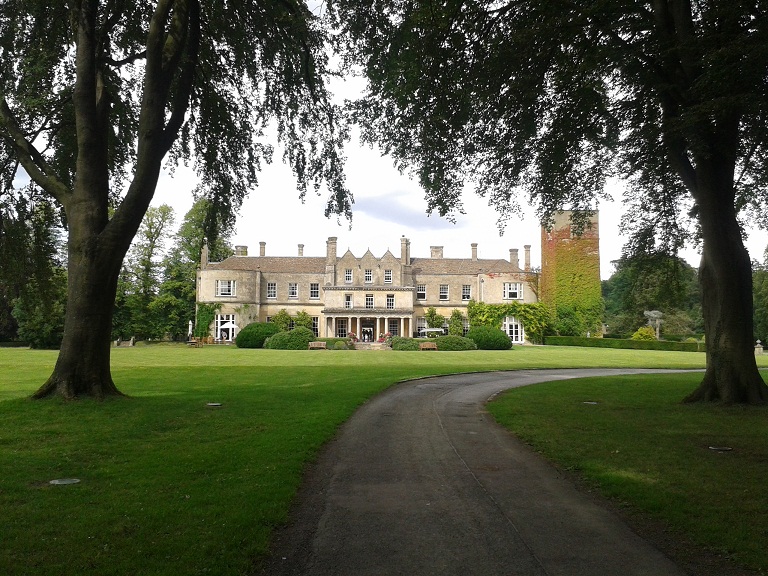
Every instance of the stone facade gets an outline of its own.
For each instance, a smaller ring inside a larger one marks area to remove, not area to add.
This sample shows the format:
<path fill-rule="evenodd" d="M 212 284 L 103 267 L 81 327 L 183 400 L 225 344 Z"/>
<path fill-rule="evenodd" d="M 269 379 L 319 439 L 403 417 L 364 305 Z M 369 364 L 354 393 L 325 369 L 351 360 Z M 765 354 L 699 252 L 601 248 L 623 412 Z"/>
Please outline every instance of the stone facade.
<path fill-rule="evenodd" d="M 537 274 L 530 271 L 530 246 L 525 246 L 525 264 L 521 269 L 517 250 L 510 250 L 509 259 L 478 259 L 477 244 L 472 244 L 470 258 L 444 258 L 442 246 L 431 246 L 429 258 L 412 257 L 409 239 L 401 237 L 399 257 L 388 251 L 379 258 L 369 251 L 358 257 L 349 250 L 339 256 L 335 236 L 327 239 L 325 257 L 305 257 L 301 244 L 295 257 L 266 256 L 266 244 L 261 242 L 259 256 L 248 256 L 246 247 L 237 246 L 235 255 L 221 262 L 208 262 L 208 250 L 204 248 L 197 280 L 197 299 L 199 303 L 217 304 L 221 307 L 210 330 L 217 340 L 231 341 L 240 328 L 254 321 L 266 322 L 283 308 L 291 315 L 304 311 L 313 317 L 315 333 L 321 337 L 345 336 L 351 331 L 362 340 L 375 340 L 384 334 L 415 336 L 426 326 L 425 316 L 428 308 L 433 307 L 447 319 L 456 308 L 465 316 L 469 300 L 494 303 L 510 301 L 536 302 Z M 523 343 L 524 329 L 512 318 L 503 326 L 515 341 Z"/>

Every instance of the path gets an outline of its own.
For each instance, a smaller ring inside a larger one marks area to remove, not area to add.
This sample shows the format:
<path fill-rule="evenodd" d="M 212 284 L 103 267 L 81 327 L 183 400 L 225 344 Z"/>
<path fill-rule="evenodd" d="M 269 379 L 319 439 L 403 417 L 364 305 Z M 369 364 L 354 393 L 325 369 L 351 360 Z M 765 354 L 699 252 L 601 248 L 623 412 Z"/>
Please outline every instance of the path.
<path fill-rule="evenodd" d="M 311 472 L 289 526 L 277 534 L 273 558 L 263 572 L 272 576 L 456 575 L 585 576 L 679 576 L 685 573 L 611 513 L 576 488 L 556 470 L 496 424 L 483 407 L 488 398 L 507 388 L 566 378 L 649 372 L 653 370 L 539 370 L 461 375 L 426 379 L 397 385 L 363 405 L 343 427 Z"/>

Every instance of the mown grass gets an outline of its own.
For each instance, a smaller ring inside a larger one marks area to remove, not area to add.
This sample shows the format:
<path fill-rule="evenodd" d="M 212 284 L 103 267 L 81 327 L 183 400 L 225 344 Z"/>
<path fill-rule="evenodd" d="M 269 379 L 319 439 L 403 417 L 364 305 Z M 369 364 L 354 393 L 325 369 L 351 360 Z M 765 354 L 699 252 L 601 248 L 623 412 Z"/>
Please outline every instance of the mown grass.
<path fill-rule="evenodd" d="M 510 390 L 488 406 L 499 422 L 560 466 L 576 472 L 604 494 L 645 513 L 720 554 L 733 557 L 740 564 L 761 571 L 768 571 L 768 492 L 764 487 L 768 474 L 768 407 L 731 407 L 681 404 L 680 399 L 698 384 L 700 374 L 684 373 L 570 380 Z M 731 451 L 716 451 L 709 447 L 728 447 Z"/>
<path fill-rule="evenodd" d="M 112 364 L 115 381 L 128 398 L 104 401 L 31 401 L 29 396 L 51 372 L 56 353 L 0 348 L 0 509 L 3 515 L 0 542 L 0 574 L 29 575 L 117 575 L 244 574 L 267 549 L 271 529 L 285 521 L 288 508 L 306 466 L 343 421 L 367 398 L 397 381 L 426 375 L 482 370 L 586 366 L 702 368 L 702 354 L 553 348 L 519 348 L 506 352 L 411 352 L 310 351 L 290 352 L 213 347 L 148 346 L 113 350 Z M 79 478 L 79 484 L 57 487 L 48 481 L 59 478 Z M 210 402 L 222 403 L 220 408 L 207 407 Z"/>

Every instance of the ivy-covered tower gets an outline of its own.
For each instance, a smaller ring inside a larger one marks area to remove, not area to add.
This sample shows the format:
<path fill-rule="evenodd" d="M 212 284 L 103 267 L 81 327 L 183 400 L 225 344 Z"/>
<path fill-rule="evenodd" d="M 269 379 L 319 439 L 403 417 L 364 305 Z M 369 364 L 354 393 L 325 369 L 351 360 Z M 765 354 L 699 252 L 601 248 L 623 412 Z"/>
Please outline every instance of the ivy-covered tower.
<path fill-rule="evenodd" d="M 581 235 L 571 221 L 572 211 L 563 211 L 555 214 L 551 230 L 542 226 L 541 235 L 541 246 L 542 260 L 540 280 L 540 300 L 550 307 L 556 319 L 556 330 L 562 335 L 584 336 L 588 333 L 593 336 L 601 336 L 604 305 L 601 293 L 599 241 L 599 217 L 597 211 L 588 216 Z"/>

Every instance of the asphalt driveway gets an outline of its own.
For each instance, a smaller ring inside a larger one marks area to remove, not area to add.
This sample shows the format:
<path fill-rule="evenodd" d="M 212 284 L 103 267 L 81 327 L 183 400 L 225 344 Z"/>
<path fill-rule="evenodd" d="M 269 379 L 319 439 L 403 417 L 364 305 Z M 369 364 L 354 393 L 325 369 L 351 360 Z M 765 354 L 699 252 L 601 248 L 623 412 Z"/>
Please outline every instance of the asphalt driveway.
<path fill-rule="evenodd" d="M 272 557 L 261 573 L 277 576 L 457 575 L 678 576 L 686 573 L 646 540 L 642 539 L 597 498 L 576 488 L 570 480 L 495 423 L 483 407 L 489 398 L 508 388 L 574 377 L 650 372 L 654 370 L 543 370 L 473 374 L 431 378 L 397 385 L 363 405 L 345 425 L 309 473 L 288 526 L 276 534 Z"/>

